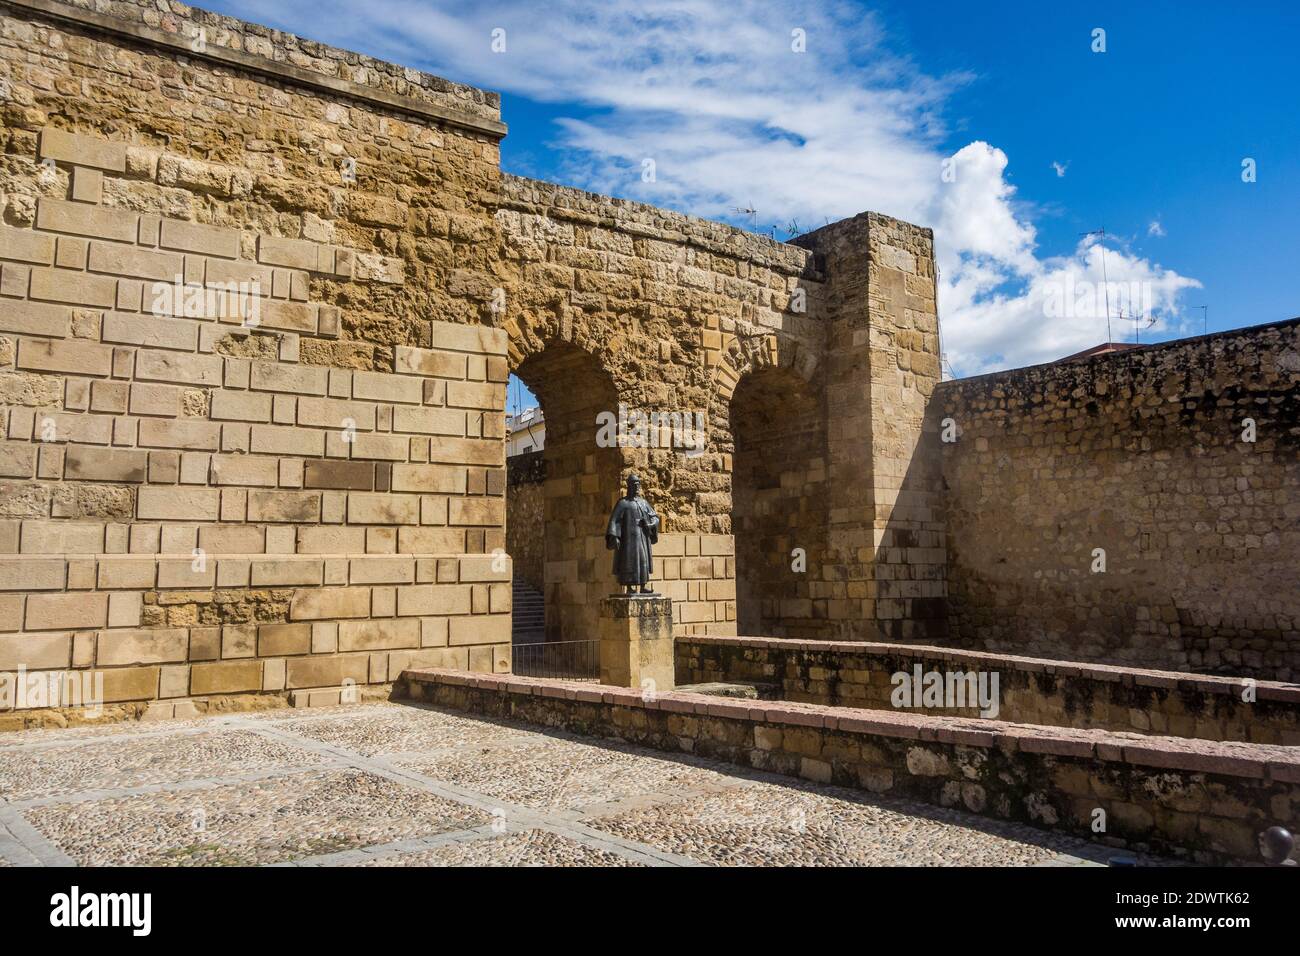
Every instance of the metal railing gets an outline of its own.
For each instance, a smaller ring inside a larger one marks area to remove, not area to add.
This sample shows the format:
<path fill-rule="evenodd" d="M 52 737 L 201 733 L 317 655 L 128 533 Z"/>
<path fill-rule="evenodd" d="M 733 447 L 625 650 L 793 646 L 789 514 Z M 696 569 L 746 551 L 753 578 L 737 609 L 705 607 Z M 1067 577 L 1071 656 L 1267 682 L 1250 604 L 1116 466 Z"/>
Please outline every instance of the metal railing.
<path fill-rule="evenodd" d="M 542 642 L 516 644 L 512 645 L 512 672 L 518 676 L 574 680 L 599 680 L 599 640 L 594 640 Z"/>

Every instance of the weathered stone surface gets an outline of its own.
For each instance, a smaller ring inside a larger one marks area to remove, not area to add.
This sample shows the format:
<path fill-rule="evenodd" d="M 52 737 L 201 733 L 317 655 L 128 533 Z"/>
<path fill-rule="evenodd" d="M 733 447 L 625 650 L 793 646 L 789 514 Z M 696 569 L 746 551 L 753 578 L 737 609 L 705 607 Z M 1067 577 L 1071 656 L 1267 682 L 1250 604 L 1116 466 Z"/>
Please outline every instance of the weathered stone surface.
<path fill-rule="evenodd" d="M 938 396 L 970 419 L 972 442 L 948 456 L 930 440 L 940 368 L 931 233 L 875 213 L 832 224 L 786 244 L 679 213 L 501 174 L 495 142 L 501 133 L 497 96 L 210 13 L 171 5 L 164 32 L 130 40 L 28 7 L 0 11 L 0 56 L 11 102 L 27 105 L 0 171 L 0 438 L 0 554 L 20 553 L 26 539 L 55 565 L 0 566 L 0 592 L 75 596 L 68 608 L 118 592 L 106 630 L 158 631 L 158 649 L 106 647 L 123 694 L 278 693 L 388 679 L 394 653 L 426 653 L 486 673 L 507 667 L 510 568 L 503 416 L 507 376 L 514 369 L 546 406 L 547 439 L 532 511 L 537 546 L 515 564 L 545 595 L 548 638 L 590 638 L 610 582 L 602 522 L 627 470 L 636 467 L 664 522 L 653 581 L 670 603 L 675 637 L 759 633 L 783 636 L 944 640 L 948 573 L 959 585 L 954 619 L 960 639 L 990 647 L 1017 628 L 1058 641 L 1039 614 L 1087 620 L 1085 651 L 1112 650 L 1129 631 L 1150 655 L 1195 635 L 1186 660 L 1268 673 L 1294 666 L 1294 613 L 1283 570 L 1270 570 L 1226 612 L 1228 648 L 1209 645 L 1222 621 L 1167 585 L 1155 600 L 1136 575 L 1122 601 L 1096 595 L 1086 606 L 1041 592 L 1069 560 L 1056 527 L 1084 503 L 1034 506 L 1024 485 L 1056 468 L 1047 434 L 1086 432 L 1087 400 L 1042 398 L 1035 387 L 947 386 Z M 1265 333 L 1236 365 L 1202 343 L 1176 368 L 1226 412 L 1244 368 L 1268 383 L 1269 428 L 1248 475 L 1160 475 L 1162 492 L 1201 498 L 1191 529 L 1147 530 L 1138 492 L 1094 530 L 1188 554 L 1232 553 L 1176 572 L 1210 593 L 1229 562 L 1295 549 L 1276 521 L 1293 519 L 1294 437 L 1280 427 L 1294 404 L 1294 341 Z M 1034 547 L 1006 540 L 1018 523 L 1003 517 L 983 546 L 967 543 L 987 497 L 1033 515 Z M 596 441 L 597 416 L 668 414 L 629 442 Z M 95 14 L 153 30 L 160 14 L 146 0 L 122 0 Z M 987 582 L 965 568 L 1000 566 L 990 540 L 1012 558 L 1013 579 Z M 23 522 L 101 525 L 60 539 L 34 526 L 4 550 Z M 203 26 L 212 49 L 201 59 L 169 42 Z M 1107 462 L 1124 440 L 1114 429 L 1082 443 Z M 1001 434 L 1005 402 L 1020 402 L 1028 430 Z M 1112 425 L 1149 407 L 1136 399 L 1101 412 Z M 193 671 L 174 656 L 178 629 L 188 630 Z M 36 602 L 37 620 L 54 627 L 58 602 Z M 42 157 L 57 165 L 58 195 L 43 180 Z M 1159 417 L 1204 415 L 1170 400 Z M 259 59 L 258 71 L 222 57 L 232 50 Z M 1233 508 L 1226 530 L 1195 524 Z M 945 526 L 945 477 L 957 518 Z M 1032 587 L 1033 566 L 1054 571 Z M 950 567 L 949 540 L 963 542 Z"/>
<path fill-rule="evenodd" d="M 600 602 L 601 623 L 599 652 L 601 683 L 616 686 L 637 688 L 650 693 L 671 690 L 675 683 L 671 598 L 637 595 L 607 597 Z"/>
<path fill-rule="evenodd" d="M 1300 592 L 1294 579 L 1300 562 L 1300 468 L 1295 425 L 1300 404 L 1300 322 L 1292 321 L 948 383 L 936 390 L 937 403 L 959 430 L 956 442 L 941 443 L 947 498 L 952 640 L 974 649 L 1291 681 L 1300 676 Z M 1242 441 L 1250 419 L 1256 441 Z"/>

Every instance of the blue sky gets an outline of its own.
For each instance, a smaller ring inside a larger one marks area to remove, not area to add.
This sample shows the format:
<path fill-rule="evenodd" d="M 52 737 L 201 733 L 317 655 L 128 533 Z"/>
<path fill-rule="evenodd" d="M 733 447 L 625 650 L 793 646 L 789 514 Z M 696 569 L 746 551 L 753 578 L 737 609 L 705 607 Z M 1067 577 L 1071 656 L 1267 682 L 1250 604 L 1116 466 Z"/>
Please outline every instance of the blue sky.
<path fill-rule="evenodd" d="M 1290 3 L 883 3 L 680 0 L 659 4 L 638 0 L 453 3 L 436 0 L 281 0 L 221 0 L 214 9 L 501 92 L 510 133 L 501 146 L 504 169 L 748 225 L 733 207 L 754 205 L 761 228 L 809 227 L 871 208 L 935 228 L 945 355 L 952 374 L 965 375 L 1049 360 L 1104 340 L 1109 305 L 1114 339 L 1132 341 L 1135 323 L 1119 321 L 1118 311 L 1142 313 L 1143 341 L 1200 333 L 1205 304 L 1211 331 L 1288 318 L 1300 312 L 1293 231 L 1300 214 L 1300 127 L 1293 65 L 1300 15 Z M 656 182 L 644 183 L 639 175 L 645 158 L 656 160 Z M 492 53 L 491 32 L 506 29 L 506 52 Z M 1256 163 L 1256 182 L 1242 182 L 1242 162 Z M 1083 233 L 1106 227 L 1104 247 Z M 1104 30 L 1105 52 L 1094 52 L 1097 28 Z"/>

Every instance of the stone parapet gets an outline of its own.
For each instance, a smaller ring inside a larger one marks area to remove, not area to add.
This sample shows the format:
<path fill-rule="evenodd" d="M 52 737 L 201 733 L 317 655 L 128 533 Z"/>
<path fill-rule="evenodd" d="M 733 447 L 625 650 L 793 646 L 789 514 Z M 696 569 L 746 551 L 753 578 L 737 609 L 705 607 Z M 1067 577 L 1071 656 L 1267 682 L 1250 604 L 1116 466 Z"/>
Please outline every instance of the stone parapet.
<path fill-rule="evenodd" d="M 998 674 L 998 717 L 1003 720 L 1060 727 L 1105 729 L 1155 735 L 1300 746 L 1300 688 L 1293 684 L 1015 656 L 942 647 L 893 644 L 695 636 L 677 640 L 677 683 L 752 682 L 778 685 L 783 700 L 894 711 L 895 674 L 913 675 L 918 665 L 928 674 Z M 956 709 L 924 709 L 928 712 L 974 717 L 981 708 L 973 703 Z"/>
<path fill-rule="evenodd" d="M 436 669 L 412 670 L 401 675 L 396 694 L 484 716 L 517 719 L 584 734 L 618 739 L 669 752 L 684 752 L 825 783 L 900 795 L 995 818 L 1020 820 L 1113 846 L 1169 854 L 1200 862 L 1259 861 L 1257 834 L 1272 825 L 1292 823 L 1300 798 L 1300 757 L 1295 748 L 1200 741 L 937 716 L 891 713 L 785 702 L 726 699 L 678 692 L 651 697 L 630 689 Z"/>
<path fill-rule="evenodd" d="M 102 34 L 117 42 L 144 46 L 319 91 L 327 95 L 342 95 L 375 107 L 456 126 L 498 139 L 505 135 L 506 126 L 500 122 L 500 96 L 430 74 L 189 5 L 167 4 L 165 10 L 147 0 L 113 0 L 108 4 L 54 0 L 2 0 L 0 7 L 82 31 Z"/>

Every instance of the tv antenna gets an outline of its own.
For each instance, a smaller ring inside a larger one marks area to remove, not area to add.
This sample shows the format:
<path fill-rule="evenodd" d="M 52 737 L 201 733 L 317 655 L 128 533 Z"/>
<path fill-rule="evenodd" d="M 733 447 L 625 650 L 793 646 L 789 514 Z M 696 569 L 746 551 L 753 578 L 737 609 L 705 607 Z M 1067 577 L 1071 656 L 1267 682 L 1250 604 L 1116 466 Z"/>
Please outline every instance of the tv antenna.
<path fill-rule="evenodd" d="M 750 217 L 751 230 L 756 230 L 756 218 L 757 210 L 753 207 L 751 202 L 747 207 L 732 207 L 734 212 Z"/>
<path fill-rule="evenodd" d="M 1142 329 L 1150 329 L 1157 321 L 1157 317 L 1149 315 L 1145 315 L 1135 312 L 1132 316 L 1135 332 L 1135 342 L 1140 344 L 1140 333 Z M 1118 311 L 1118 318 L 1122 321 L 1127 317 L 1122 306 Z M 1145 324 L 1142 324 L 1142 320 L 1145 320 Z"/>

